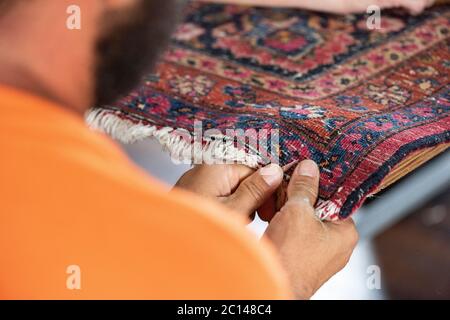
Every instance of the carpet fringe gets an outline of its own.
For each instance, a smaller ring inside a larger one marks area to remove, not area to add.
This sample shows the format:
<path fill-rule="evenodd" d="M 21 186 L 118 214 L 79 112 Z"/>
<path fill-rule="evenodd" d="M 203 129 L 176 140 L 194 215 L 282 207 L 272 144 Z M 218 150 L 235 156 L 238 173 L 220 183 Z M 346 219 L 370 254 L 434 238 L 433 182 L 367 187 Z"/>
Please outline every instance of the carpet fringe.
<path fill-rule="evenodd" d="M 176 163 L 196 164 L 203 163 L 209 164 L 218 163 L 237 163 L 246 165 L 252 168 L 259 168 L 261 161 L 261 157 L 256 154 L 249 154 L 243 150 L 239 149 L 234 145 L 234 141 L 229 141 L 225 135 L 218 135 L 214 136 L 214 140 L 196 139 L 189 131 L 182 129 L 176 129 L 169 127 L 158 128 L 153 125 L 140 122 L 133 122 L 127 119 L 122 118 L 113 110 L 97 108 L 88 111 L 86 115 L 86 121 L 91 128 L 104 132 L 113 138 L 123 143 L 127 144 L 139 141 L 150 137 L 156 139 L 164 149 L 170 153 L 172 160 Z M 194 144 L 199 140 L 198 147 Z"/>
<path fill-rule="evenodd" d="M 325 200 L 319 199 L 316 205 L 315 209 L 315 213 L 317 217 L 321 220 L 330 221 L 335 221 L 339 220 L 339 214 L 341 207 L 341 206 L 331 200 Z"/>
<path fill-rule="evenodd" d="M 261 158 L 255 154 L 247 154 L 246 152 L 235 147 L 233 141 L 226 141 L 226 136 L 216 136 L 217 139 L 206 141 L 202 140 L 202 147 L 197 149 L 193 147 L 192 140 L 188 141 L 180 135 L 181 132 L 193 138 L 191 133 L 186 130 L 175 129 L 171 127 L 158 128 L 153 125 L 136 122 L 120 117 L 116 111 L 106 109 L 97 108 L 87 111 L 85 119 L 89 126 L 93 129 L 106 133 L 114 139 L 126 144 L 136 142 L 148 138 L 155 138 L 164 149 L 169 152 L 173 161 L 178 163 L 195 164 L 195 159 L 199 159 L 208 164 L 217 163 L 238 163 L 246 165 L 252 168 L 258 168 L 261 164 Z M 331 200 L 323 200 L 319 199 L 315 211 L 316 216 L 321 220 L 325 220 L 329 221 L 338 220 L 338 215 L 340 210 L 340 206 Z"/>

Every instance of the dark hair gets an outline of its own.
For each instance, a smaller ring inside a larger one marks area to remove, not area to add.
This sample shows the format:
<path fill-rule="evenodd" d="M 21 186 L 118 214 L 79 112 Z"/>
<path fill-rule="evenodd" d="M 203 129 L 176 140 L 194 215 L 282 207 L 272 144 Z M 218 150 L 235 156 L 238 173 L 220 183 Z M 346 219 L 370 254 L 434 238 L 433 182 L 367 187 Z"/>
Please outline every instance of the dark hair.
<path fill-rule="evenodd" d="M 0 0 L 0 19 L 12 5 L 17 3 L 19 1 L 9 0 Z"/>
<path fill-rule="evenodd" d="M 110 103 L 122 95 L 126 94 L 136 86 L 143 75 L 151 69 L 168 42 L 170 34 L 176 24 L 181 5 L 179 0 L 143 0 L 130 12 L 123 11 L 106 13 L 102 22 L 103 32 L 96 46 L 97 59 L 96 72 L 96 98 L 95 105 L 100 106 Z"/>
<path fill-rule="evenodd" d="M 14 1 L 10 0 L 0 0 L 0 9 L 2 10 L 8 6 L 14 3 Z"/>

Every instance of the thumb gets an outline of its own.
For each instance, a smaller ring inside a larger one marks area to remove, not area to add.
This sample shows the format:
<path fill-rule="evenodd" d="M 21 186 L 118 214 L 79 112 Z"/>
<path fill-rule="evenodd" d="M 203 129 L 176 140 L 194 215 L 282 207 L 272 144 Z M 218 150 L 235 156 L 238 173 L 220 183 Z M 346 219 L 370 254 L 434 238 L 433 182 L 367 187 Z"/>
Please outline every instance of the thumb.
<path fill-rule="evenodd" d="M 317 165 L 314 161 L 310 160 L 304 160 L 295 169 L 288 186 L 287 194 L 289 202 L 296 201 L 304 201 L 308 202 L 313 207 L 318 197 L 319 179 L 319 170 Z"/>
<path fill-rule="evenodd" d="M 401 3 L 411 14 L 416 15 L 420 14 L 426 7 L 430 4 L 428 0 L 401 0 Z"/>
<path fill-rule="evenodd" d="M 233 208 L 240 212 L 243 212 L 249 215 L 251 214 L 265 202 L 281 183 L 283 178 L 283 171 L 279 165 L 271 164 L 260 169 L 244 180 L 237 189 L 226 201 L 228 206 Z"/>

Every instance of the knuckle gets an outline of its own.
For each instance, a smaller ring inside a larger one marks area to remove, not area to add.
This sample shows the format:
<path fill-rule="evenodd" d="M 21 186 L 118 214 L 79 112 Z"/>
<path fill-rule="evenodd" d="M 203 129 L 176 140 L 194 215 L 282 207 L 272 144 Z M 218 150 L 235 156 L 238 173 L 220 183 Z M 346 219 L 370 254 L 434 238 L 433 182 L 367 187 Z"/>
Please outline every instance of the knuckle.
<path fill-rule="evenodd" d="M 341 223 L 332 225 L 333 231 L 337 238 L 340 249 L 341 250 L 350 256 L 353 250 L 357 244 L 359 239 L 359 235 L 353 221 L 346 220 Z"/>
<path fill-rule="evenodd" d="M 348 230 L 346 233 L 346 237 L 351 248 L 354 248 L 358 242 L 359 238 L 359 235 L 354 222 L 351 218 L 346 221 L 346 222 L 348 229 Z"/>
<path fill-rule="evenodd" d="M 314 211 L 313 207 L 307 202 L 305 201 L 300 200 L 298 201 L 294 200 L 290 200 L 283 206 L 282 210 L 290 212 L 300 212 L 311 213 L 311 215 Z"/>
<path fill-rule="evenodd" d="M 260 184 L 253 180 L 248 180 L 243 183 L 242 186 L 244 188 L 244 192 L 250 195 L 254 200 L 259 201 L 263 199 L 264 197 L 264 191 Z"/>
<path fill-rule="evenodd" d="M 349 262 L 351 258 L 353 250 L 347 250 L 346 252 L 342 254 L 341 259 L 340 266 L 342 270 Z"/>
<path fill-rule="evenodd" d="M 351 251 L 349 254 L 345 255 L 345 256 L 342 260 L 342 261 L 340 265 L 340 269 L 339 271 L 345 268 L 345 266 L 349 263 L 351 256 Z"/>
<path fill-rule="evenodd" d="M 300 179 L 294 179 L 292 182 L 292 189 L 293 189 L 295 193 L 303 193 L 309 197 L 312 198 L 316 198 L 317 196 L 317 189 L 314 184 L 315 184 L 313 178 L 303 177 Z"/>
<path fill-rule="evenodd" d="M 188 170 L 193 173 L 203 173 L 203 172 L 208 170 L 209 167 L 207 165 L 203 164 L 199 165 L 194 166 L 191 170 Z"/>
<path fill-rule="evenodd" d="M 310 187 L 314 185 L 314 180 L 312 177 L 304 176 L 300 176 L 302 177 L 297 177 L 291 180 L 291 183 L 293 183 L 293 185 L 299 188 Z"/>
<path fill-rule="evenodd" d="M 354 248 L 357 244 L 359 240 L 359 235 L 356 229 L 356 228 L 353 227 L 349 235 L 349 239 L 351 247 Z"/>
<path fill-rule="evenodd" d="M 341 224 L 337 225 L 338 229 L 336 229 L 339 233 L 343 246 L 352 250 L 357 244 L 359 239 L 359 235 L 353 221 L 347 220 Z"/>

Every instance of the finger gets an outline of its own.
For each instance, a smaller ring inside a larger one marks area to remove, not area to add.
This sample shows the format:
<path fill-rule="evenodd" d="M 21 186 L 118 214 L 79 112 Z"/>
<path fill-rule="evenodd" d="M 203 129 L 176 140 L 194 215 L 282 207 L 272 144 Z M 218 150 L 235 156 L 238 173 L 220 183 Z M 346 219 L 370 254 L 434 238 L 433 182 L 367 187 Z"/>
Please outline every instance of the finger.
<path fill-rule="evenodd" d="M 255 170 L 245 165 L 239 164 L 213 164 L 211 165 L 204 164 L 200 165 L 195 165 L 191 171 L 196 172 L 196 175 L 208 176 L 212 178 L 223 178 L 224 173 L 229 180 L 237 184 L 245 178 L 251 175 Z"/>
<path fill-rule="evenodd" d="M 402 4 L 411 14 L 415 15 L 419 14 L 425 9 L 427 5 L 427 1 L 425 0 L 402 0 Z"/>
<path fill-rule="evenodd" d="M 289 183 L 287 192 L 288 202 L 299 201 L 307 201 L 312 207 L 316 201 L 318 196 L 319 180 L 319 170 L 317 165 L 314 161 L 310 160 L 304 160 L 297 166 L 291 178 Z"/>
<path fill-rule="evenodd" d="M 198 194 L 209 196 L 207 195 L 221 196 L 225 197 L 233 193 L 241 181 L 252 174 L 254 170 L 244 165 L 236 164 L 218 164 L 208 165 L 204 164 L 202 165 L 197 165 L 183 175 L 177 183 L 177 187 L 183 187 Z"/>
<path fill-rule="evenodd" d="M 276 212 L 276 199 L 274 195 L 271 195 L 257 210 L 258 216 L 259 216 L 261 220 L 268 222 L 272 219 Z"/>
<path fill-rule="evenodd" d="M 280 184 L 283 178 L 283 172 L 280 166 L 273 164 L 272 164 L 260 169 L 255 173 L 245 179 L 231 196 L 226 199 L 227 205 L 235 209 L 240 212 L 243 212 L 248 215 L 252 213 L 265 202 Z"/>
<path fill-rule="evenodd" d="M 226 167 L 227 171 L 226 173 L 228 177 L 230 193 L 230 194 L 234 192 L 242 181 L 252 175 L 255 171 L 255 170 L 245 165 L 239 164 L 233 164 L 231 165 L 227 165 Z"/>

